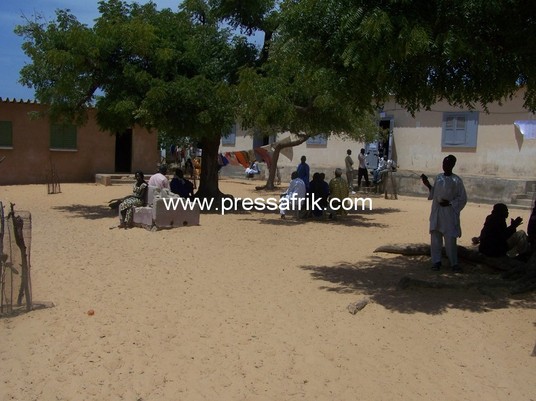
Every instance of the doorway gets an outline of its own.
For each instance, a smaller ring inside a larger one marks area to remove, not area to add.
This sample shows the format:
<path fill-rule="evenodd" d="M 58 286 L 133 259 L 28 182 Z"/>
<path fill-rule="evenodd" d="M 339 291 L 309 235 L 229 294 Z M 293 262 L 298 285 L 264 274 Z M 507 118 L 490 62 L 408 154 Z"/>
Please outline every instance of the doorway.
<path fill-rule="evenodd" d="M 374 142 L 366 143 L 365 146 L 365 155 L 366 164 L 369 169 L 377 169 L 379 162 L 379 160 L 385 156 L 389 159 L 393 159 L 394 155 L 393 142 L 392 136 L 394 120 L 393 118 L 384 118 L 379 121 L 379 134 Z"/>
<path fill-rule="evenodd" d="M 386 118 L 379 121 L 379 126 L 382 133 L 381 138 L 378 142 L 379 152 L 379 157 L 387 156 L 389 160 L 394 158 L 393 145 L 393 140 L 392 136 L 393 132 L 394 118 Z"/>
<path fill-rule="evenodd" d="M 132 129 L 128 129 L 121 133 L 116 133 L 115 160 L 115 173 L 131 173 L 132 155 Z"/>
<path fill-rule="evenodd" d="M 257 134 L 253 136 L 253 149 L 271 144 L 275 142 L 275 135 L 271 135 L 271 136 L 266 135 L 262 136 Z M 260 161 L 262 160 L 257 160 Z"/>

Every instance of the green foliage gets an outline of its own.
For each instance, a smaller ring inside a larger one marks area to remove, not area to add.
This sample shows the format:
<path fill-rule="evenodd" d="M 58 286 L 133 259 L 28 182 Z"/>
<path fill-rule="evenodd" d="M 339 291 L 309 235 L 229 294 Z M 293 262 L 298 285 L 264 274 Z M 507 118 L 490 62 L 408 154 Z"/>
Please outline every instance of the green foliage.
<path fill-rule="evenodd" d="M 37 100 L 51 105 L 51 118 L 64 119 L 81 123 L 85 121 L 87 107 L 96 104 L 98 111 L 97 119 L 101 128 L 119 132 L 134 124 L 163 131 L 169 135 L 194 137 L 215 136 L 228 129 L 236 119 L 236 90 L 232 87 L 237 83 L 239 67 L 254 64 L 258 51 L 243 38 L 231 36 L 229 29 L 222 28 L 216 18 L 205 18 L 202 24 L 196 16 L 201 12 L 214 15 L 209 1 L 187 1 L 178 13 L 167 9 L 159 11 L 153 2 L 142 5 L 115 0 L 99 1 L 100 16 L 91 28 L 79 23 L 74 16 L 65 11 L 57 11 L 57 20 L 46 24 L 40 19 L 17 28 L 17 33 L 25 38 L 23 49 L 33 62 L 21 71 L 22 83 L 35 87 Z"/>
<path fill-rule="evenodd" d="M 477 104 L 485 105 L 512 95 L 522 87 L 525 94 L 525 107 L 533 112 L 536 108 L 534 74 L 536 55 L 536 45 L 532 39 L 536 34 L 536 9 L 530 0 L 489 1 L 485 0 L 420 0 L 412 1 L 390 0 L 324 0 L 287 0 L 282 3 L 281 39 L 299 49 L 305 63 L 335 70 L 340 75 L 348 78 L 356 96 L 363 97 L 372 103 L 380 103 L 392 95 L 411 112 L 428 107 L 442 98 L 455 105 L 472 108 Z"/>
<path fill-rule="evenodd" d="M 321 134 L 327 136 L 332 134 L 366 141 L 371 139 L 377 131 L 373 117 L 374 110 L 370 96 L 356 97 L 353 91 L 352 76 L 345 71 L 341 59 L 338 65 L 332 62 L 333 58 L 322 51 L 323 41 L 329 41 L 334 38 L 325 28 L 325 20 L 333 21 L 340 10 L 334 4 L 334 8 L 324 8 L 317 2 L 310 2 L 305 6 L 300 1 L 291 8 L 288 3 L 282 5 L 280 19 L 283 24 L 270 47 L 270 59 L 259 69 L 242 69 L 239 90 L 242 125 L 260 132 L 266 135 L 281 132 L 289 132 L 297 136 L 309 137 Z M 302 19 L 306 16 L 309 25 L 302 25 Z M 295 40 L 295 32 L 299 32 L 298 40 Z"/>
<path fill-rule="evenodd" d="M 202 138 L 226 132 L 239 116 L 244 125 L 262 133 L 291 132 L 297 135 L 337 134 L 365 140 L 377 130 L 372 129 L 374 109 L 392 95 L 411 112 L 429 107 L 442 98 L 458 106 L 472 107 L 509 97 L 521 87 L 525 90 L 525 107 L 536 110 L 534 75 L 536 59 L 536 18 L 531 0 L 356 0 L 249 0 L 184 0 L 177 12 L 167 9 L 158 11 L 152 2 L 143 5 L 116 0 L 99 1 L 100 16 L 90 29 L 66 11 L 57 11 L 56 21 L 48 23 L 39 18 L 17 28 L 17 33 L 25 38 L 23 49 L 33 62 L 21 70 L 21 82 L 35 88 L 37 100 L 51 105 L 52 118 L 83 122 L 87 106 L 98 105 L 98 121 L 103 128 L 118 131 L 135 123 L 164 131 L 170 135 Z M 265 42 L 261 51 L 231 28 L 236 28 L 247 34 L 265 31 Z"/>
<path fill-rule="evenodd" d="M 252 0 L 248 1 L 240 0 L 212 0 L 211 3 L 215 13 L 218 17 L 226 21 L 234 28 L 240 28 L 248 35 L 258 30 L 267 31 L 274 31 L 277 27 L 277 13 L 275 10 L 276 1 L 272 0 Z"/>
<path fill-rule="evenodd" d="M 95 76 L 99 72 L 94 58 L 99 55 L 99 50 L 94 46 L 95 38 L 93 32 L 84 25 L 78 22 L 74 16 L 65 11 L 57 11 L 57 23 L 47 23 L 40 17 L 24 26 L 17 26 L 16 31 L 18 35 L 33 39 L 23 43 L 23 50 L 32 59 L 33 63 L 24 66 L 21 71 L 21 83 L 34 88 L 38 99 L 45 103 L 54 104 L 53 117 L 58 120 L 63 119 L 67 121 L 76 120 L 81 123 L 85 120 L 83 115 L 77 115 L 76 110 L 81 106 L 86 106 L 90 104 L 95 86 Z"/>

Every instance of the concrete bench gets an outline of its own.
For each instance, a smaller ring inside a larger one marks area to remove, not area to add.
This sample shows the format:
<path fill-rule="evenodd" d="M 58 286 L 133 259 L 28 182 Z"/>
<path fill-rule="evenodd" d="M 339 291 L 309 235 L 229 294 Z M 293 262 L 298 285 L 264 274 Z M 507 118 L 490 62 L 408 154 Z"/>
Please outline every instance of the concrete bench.
<path fill-rule="evenodd" d="M 171 193 L 167 190 L 161 190 L 155 187 L 150 186 L 148 190 L 148 199 L 147 206 L 143 207 L 135 207 L 133 217 L 134 225 L 149 228 L 156 227 L 157 229 L 164 228 L 182 227 L 192 225 L 199 225 L 200 221 L 200 209 L 197 205 L 191 208 L 185 209 L 179 201 L 176 208 L 167 209 L 165 198 L 179 198 L 178 195 Z"/>

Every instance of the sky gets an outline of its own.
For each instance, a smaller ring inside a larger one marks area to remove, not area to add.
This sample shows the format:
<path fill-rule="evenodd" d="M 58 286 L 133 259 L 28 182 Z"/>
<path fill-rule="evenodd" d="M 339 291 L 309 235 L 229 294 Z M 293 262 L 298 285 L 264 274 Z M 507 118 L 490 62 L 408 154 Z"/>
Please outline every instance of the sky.
<path fill-rule="evenodd" d="M 98 9 L 98 0 L 0 0 L 0 99 L 34 100 L 34 94 L 33 89 L 23 86 L 19 82 L 21 67 L 31 62 L 24 53 L 21 46 L 23 39 L 14 33 L 15 26 L 25 24 L 26 19 L 33 20 L 34 15 L 40 15 L 49 20 L 55 20 L 55 11 L 59 9 L 70 9 L 71 13 L 76 16 L 79 21 L 92 27 L 94 19 L 99 16 Z M 158 9 L 169 8 L 176 11 L 181 0 L 153 0 Z M 149 1 L 140 0 L 136 3 L 144 4 Z"/>

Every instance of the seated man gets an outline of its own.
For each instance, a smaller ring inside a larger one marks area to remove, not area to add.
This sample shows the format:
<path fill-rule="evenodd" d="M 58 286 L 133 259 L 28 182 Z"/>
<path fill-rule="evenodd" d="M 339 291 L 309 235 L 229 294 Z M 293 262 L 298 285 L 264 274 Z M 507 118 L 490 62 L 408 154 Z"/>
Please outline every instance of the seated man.
<path fill-rule="evenodd" d="M 310 184 L 308 195 L 310 201 L 311 211 L 313 216 L 318 218 L 323 216 L 325 210 L 327 209 L 329 193 L 329 185 L 324 181 L 324 177 L 323 173 L 316 172 L 313 174 L 313 178 Z"/>
<path fill-rule="evenodd" d="M 288 210 L 299 210 L 301 206 L 302 202 L 305 198 L 306 194 L 306 189 L 304 181 L 298 177 L 298 172 L 294 171 L 291 175 L 291 181 L 287 190 L 281 196 L 280 203 L 279 205 L 281 218 L 285 218 L 285 212 Z"/>
<path fill-rule="evenodd" d="M 171 180 L 170 184 L 170 188 L 171 192 L 179 195 L 180 197 L 190 199 L 193 197 L 194 189 L 193 183 L 188 180 L 184 179 L 184 174 L 181 169 L 177 168 L 175 171 L 175 177 Z"/>
<path fill-rule="evenodd" d="M 381 182 L 383 173 L 387 168 L 387 156 L 383 156 L 383 157 L 379 159 L 378 165 L 376 169 L 373 170 L 373 184 L 378 184 Z"/>
<path fill-rule="evenodd" d="M 490 257 L 498 257 L 509 256 L 514 257 L 518 255 L 522 256 L 529 251 L 529 245 L 527 237 L 524 231 L 516 231 L 517 227 L 522 224 L 522 218 L 511 219 L 511 224 L 507 228 L 506 220 L 509 215 L 508 206 L 500 203 L 494 205 L 492 212 L 487 217 L 480 235 L 480 240 L 479 251 L 483 254 Z"/>
<path fill-rule="evenodd" d="M 167 173 L 167 166 L 162 164 L 159 168 L 159 172 L 155 174 L 153 174 L 149 180 L 148 185 L 152 187 L 156 187 L 157 188 L 162 189 L 166 188 L 169 189 L 169 182 L 168 178 L 164 175 Z"/>
<path fill-rule="evenodd" d="M 349 196 L 349 192 L 347 183 L 342 176 L 342 170 L 339 168 L 335 168 L 335 177 L 329 181 L 329 190 L 330 196 L 328 212 L 329 212 L 329 217 L 333 219 L 336 218 L 336 215 L 346 215 L 347 211 L 343 208 L 342 202 Z"/>
<path fill-rule="evenodd" d="M 255 174 L 260 174 L 260 170 L 257 161 L 253 161 L 247 169 L 246 167 L 245 173 L 247 178 L 253 178 Z"/>

